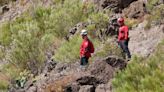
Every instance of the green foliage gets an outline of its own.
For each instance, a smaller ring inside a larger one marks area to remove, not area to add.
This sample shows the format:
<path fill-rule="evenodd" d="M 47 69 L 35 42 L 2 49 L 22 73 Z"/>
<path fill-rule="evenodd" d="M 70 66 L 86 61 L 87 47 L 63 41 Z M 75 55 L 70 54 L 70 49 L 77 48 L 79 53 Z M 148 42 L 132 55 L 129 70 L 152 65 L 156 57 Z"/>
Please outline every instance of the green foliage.
<path fill-rule="evenodd" d="M 153 7 L 154 9 L 154 5 L 155 5 L 160 1 L 158 0 L 149 0 L 147 4 L 146 5 L 146 9 L 147 7 L 148 11 L 152 11 Z"/>
<path fill-rule="evenodd" d="M 146 30 L 151 28 L 152 24 L 156 24 L 154 25 L 159 24 L 163 21 L 164 11 L 163 13 L 164 9 L 164 5 L 159 5 L 159 6 L 154 8 L 151 10 L 151 14 L 147 16 L 147 19 L 146 20 L 148 21 L 145 27 Z"/>
<path fill-rule="evenodd" d="M 0 37 L 0 41 L 1 45 L 6 46 L 7 49 L 10 49 L 10 52 L 4 57 L 8 57 L 7 60 L 11 63 L 15 65 L 17 67 L 23 69 L 27 69 L 29 64 L 30 63 L 35 62 L 37 66 L 35 67 L 41 67 L 42 63 L 44 62 L 46 58 L 45 53 L 50 46 L 57 40 L 57 42 L 58 42 L 59 38 L 62 42 L 62 38 L 67 34 L 69 29 L 79 22 L 83 20 L 85 16 L 83 15 L 82 10 L 82 5 L 79 1 L 75 0 L 69 1 L 70 0 L 65 0 L 63 4 L 59 3 L 60 4 L 56 4 L 54 8 L 46 8 L 38 6 L 34 11 L 34 12 L 31 17 L 31 15 L 25 12 L 23 15 L 15 20 L 2 25 L 0 32 L 1 32 Z M 56 43 L 59 46 L 60 43 Z"/>
<path fill-rule="evenodd" d="M 56 4 L 60 4 L 64 2 L 64 0 L 53 0 L 53 3 Z"/>
<path fill-rule="evenodd" d="M 97 33 L 96 30 L 97 32 L 96 25 L 97 24 L 92 24 L 92 25 L 87 26 L 88 33 L 91 38 L 96 38 L 97 37 Z"/>
<path fill-rule="evenodd" d="M 123 57 L 123 54 L 121 49 L 115 44 L 110 43 L 106 43 L 102 45 L 102 49 L 98 50 L 98 52 L 93 56 L 97 58 L 102 58 L 106 57 L 110 55 L 116 56 Z"/>
<path fill-rule="evenodd" d="M 9 84 L 8 83 L 8 82 L 4 80 L 0 80 L 0 91 L 3 92 L 7 92 L 7 90 L 5 89 L 7 89 Z"/>
<path fill-rule="evenodd" d="M 5 56 L 5 52 L 4 48 L 0 48 L 0 60 L 5 59 L 4 58 Z M 0 62 L 1 62 L 2 61 L 0 61 Z"/>
<path fill-rule="evenodd" d="M 124 71 L 120 71 L 116 76 L 113 81 L 114 91 L 117 92 L 163 92 L 164 88 L 163 86 L 164 84 L 164 76 L 163 72 L 164 62 L 163 63 L 164 57 L 164 50 L 163 48 L 164 44 L 164 40 L 159 46 L 155 54 L 150 57 L 147 59 L 143 59 L 139 57 L 133 57 L 133 59 L 129 62 L 131 62 Z"/>
<path fill-rule="evenodd" d="M 80 57 L 80 46 L 82 42 L 82 40 L 81 36 L 76 35 L 76 36 L 71 39 L 70 41 L 66 42 L 63 43 L 60 48 L 58 48 L 54 57 L 52 58 L 56 61 L 69 62 L 73 62 L 77 61 Z M 100 42 L 96 39 L 94 39 L 90 38 L 90 39 L 93 43 L 95 48 L 100 45 Z"/>
<path fill-rule="evenodd" d="M 80 2 L 81 1 L 76 0 L 72 0 L 71 3 L 69 0 L 65 0 L 64 4 L 62 5 L 60 5 L 60 4 L 56 6 L 54 10 L 52 10 L 50 17 L 49 15 L 49 20 L 45 21 L 46 25 L 47 32 L 52 33 L 54 33 L 56 37 L 62 37 L 66 36 L 66 33 L 67 35 L 69 29 L 79 22 L 83 20 L 84 16 L 82 12 L 82 6 Z"/>
<path fill-rule="evenodd" d="M 4 46 L 6 46 L 10 44 L 12 40 L 12 35 L 10 29 L 10 24 L 8 23 L 4 23 L 6 24 L 2 24 L 0 27 L 0 34 L 1 32 L 0 37 L 0 44 Z"/>
<path fill-rule="evenodd" d="M 2 73 L 4 73 L 7 77 L 8 75 L 10 79 L 14 79 L 18 77 L 19 75 L 19 73 L 21 70 L 15 66 L 16 65 L 9 63 L 11 64 L 7 64 L 3 66 Z"/>
<path fill-rule="evenodd" d="M 134 19 L 131 19 L 127 18 L 126 20 L 125 18 L 125 23 L 130 29 L 134 27 L 135 26 L 137 26 L 138 22 L 139 24 L 138 20 Z"/>
<path fill-rule="evenodd" d="M 23 88 L 25 85 L 25 84 L 30 76 L 31 76 L 30 72 L 28 70 L 24 70 L 24 71 L 20 73 L 19 77 L 16 78 L 16 86 L 19 87 Z"/>
<path fill-rule="evenodd" d="M 99 29 L 107 27 L 109 18 L 107 14 L 105 14 L 102 12 L 94 12 L 90 14 L 89 17 L 90 20 L 88 21 L 92 21 L 95 25 L 96 23 L 96 28 L 100 28 Z"/>
<path fill-rule="evenodd" d="M 60 46 L 56 52 L 55 56 L 52 58 L 56 61 L 65 62 L 73 62 L 79 58 L 79 53 L 80 47 L 82 40 L 80 37 L 77 36 L 73 38 L 68 42 L 64 42 L 61 46 L 61 48 Z"/>

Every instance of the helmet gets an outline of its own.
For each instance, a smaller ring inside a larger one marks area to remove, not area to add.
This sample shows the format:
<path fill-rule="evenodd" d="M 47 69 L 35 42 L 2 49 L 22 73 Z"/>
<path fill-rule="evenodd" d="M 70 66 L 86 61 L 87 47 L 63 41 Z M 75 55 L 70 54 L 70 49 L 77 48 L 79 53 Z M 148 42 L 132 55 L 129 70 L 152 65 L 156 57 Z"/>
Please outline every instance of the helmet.
<path fill-rule="evenodd" d="M 119 23 L 124 23 L 124 18 L 118 18 L 117 21 Z"/>
<path fill-rule="evenodd" d="M 87 30 L 84 29 L 81 31 L 81 35 L 87 35 Z"/>

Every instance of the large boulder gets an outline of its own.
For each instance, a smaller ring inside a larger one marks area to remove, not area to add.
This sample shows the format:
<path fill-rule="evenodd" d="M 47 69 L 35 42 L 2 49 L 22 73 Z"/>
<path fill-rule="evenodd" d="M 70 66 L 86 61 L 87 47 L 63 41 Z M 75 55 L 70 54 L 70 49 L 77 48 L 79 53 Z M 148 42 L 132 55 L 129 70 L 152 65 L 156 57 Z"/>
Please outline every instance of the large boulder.
<path fill-rule="evenodd" d="M 85 86 L 81 86 L 79 92 L 95 92 L 95 87 L 91 85 L 87 85 Z"/>
<path fill-rule="evenodd" d="M 107 83 L 111 78 L 112 80 L 113 76 L 114 71 L 112 66 L 106 62 L 104 61 L 96 61 L 89 67 L 89 71 L 91 74 L 92 75 L 97 79 L 99 83 Z"/>
<path fill-rule="evenodd" d="M 146 7 L 145 2 L 141 1 L 137 1 L 133 2 L 132 4 L 129 4 L 131 5 L 123 10 L 123 15 L 130 18 L 138 18 L 144 16 L 146 12 Z"/>
<path fill-rule="evenodd" d="M 93 2 L 101 8 L 108 8 L 112 10 L 117 13 L 117 12 L 121 12 L 119 11 L 129 6 L 132 2 L 136 1 L 138 0 L 92 0 Z"/>

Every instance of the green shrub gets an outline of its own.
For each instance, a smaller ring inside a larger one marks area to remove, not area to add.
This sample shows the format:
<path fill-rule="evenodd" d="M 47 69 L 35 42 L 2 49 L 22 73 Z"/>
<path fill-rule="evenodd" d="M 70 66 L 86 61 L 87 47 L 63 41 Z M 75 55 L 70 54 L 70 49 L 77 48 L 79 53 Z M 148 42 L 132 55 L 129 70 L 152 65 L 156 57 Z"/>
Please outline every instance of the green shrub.
<path fill-rule="evenodd" d="M 125 19 L 125 24 L 130 28 L 128 29 L 132 29 L 135 25 L 136 27 L 138 23 L 139 24 L 138 20 L 134 19 L 125 18 L 127 19 Z"/>
<path fill-rule="evenodd" d="M 80 37 L 77 36 L 73 38 L 68 42 L 64 42 L 61 46 L 61 47 L 58 48 L 54 57 L 52 58 L 56 61 L 65 62 L 73 62 L 79 58 L 79 51 L 82 40 Z"/>
<path fill-rule="evenodd" d="M 146 3 L 146 7 L 148 11 L 152 11 L 154 7 L 154 5 L 158 3 L 160 1 L 158 0 L 149 0 L 147 4 Z"/>
<path fill-rule="evenodd" d="M 124 71 L 120 71 L 115 77 L 113 81 L 114 91 L 117 92 L 151 92 L 163 92 L 164 88 L 163 86 L 164 84 L 164 76 L 163 72 L 164 62 L 163 63 L 164 57 L 164 49 L 162 49 L 164 45 L 164 40 L 159 46 L 155 54 L 150 57 L 147 59 L 143 59 L 139 57 L 133 57 L 133 59 L 129 62 L 131 62 Z"/>
<path fill-rule="evenodd" d="M 106 28 L 107 28 L 109 19 L 108 15 L 102 12 L 92 12 L 89 16 L 88 20 L 89 24 L 91 21 L 91 26 L 90 24 L 87 28 L 92 31 L 91 34 L 93 36 L 97 36 L 103 41 L 107 39 L 105 32 Z"/>
<path fill-rule="evenodd" d="M 102 44 L 102 49 L 98 50 L 98 52 L 93 56 L 96 58 L 103 58 L 109 56 L 109 55 L 114 56 L 118 56 L 123 58 L 123 54 L 121 49 L 115 44 L 111 43 L 104 43 L 106 44 Z"/>
<path fill-rule="evenodd" d="M 7 81 L 3 80 L 0 80 L 0 91 L 3 92 L 7 92 L 8 85 L 9 85 Z"/>
<path fill-rule="evenodd" d="M 102 28 L 106 28 L 108 24 L 109 19 L 108 15 L 102 12 L 94 12 L 90 14 L 89 17 L 90 21 L 92 21 L 95 25 L 96 23 L 96 27 L 100 29 Z"/>
<path fill-rule="evenodd" d="M 21 70 L 19 69 L 21 68 L 19 68 L 13 64 L 11 63 L 7 64 L 5 64 L 2 69 L 1 72 L 7 76 L 10 78 L 8 79 L 14 79 L 18 77 Z"/>
<path fill-rule="evenodd" d="M 56 61 L 69 62 L 73 62 L 77 61 L 80 57 L 80 46 L 82 42 L 82 40 L 81 36 L 76 35 L 76 36 L 71 39 L 70 41 L 66 42 L 65 42 L 61 45 L 62 46 L 58 48 L 55 55 L 54 55 L 53 59 Z M 91 38 L 89 37 L 90 39 L 93 43 L 95 48 L 100 45 L 100 42 L 96 39 Z"/>
<path fill-rule="evenodd" d="M 65 0 L 63 5 L 60 5 L 60 4 L 56 6 L 54 10 L 53 9 L 49 17 L 49 20 L 45 21 L 46 28 L 47 32 L 55 34 L 56 37 L 61 37 L 59 38 L 66 36 L 66 33 L 67 35 L 69 29 L 71 28 L 76 24 L 82 21 L 84 20 L 82 19 L 86 19 L 83 17 L 85 17 L 82 12 L 82 6 L 80 2 L 81 1 L 76 0 L 72 0 L 71 3 L 69 0 Z"/>
<path fill-rule="evenodd" d="M 162 23 L 163 21 L 164 11 L 163 13 L 164 9 L 164 5 L 159 5 L 161 6 L 156 7 L 151 10 L 151 14 L 149 15 L 148 16 L 146 19 L 148 21 L 146 25 L 145 24 L 145 28 L 146 30 L 151 28 L 152 24 L 156 24 L 155 25 Z"/>
<path fill-rule="evenodd" d="M 0 28 L 0 34 L 1 32 L 0 37 L 0 44 L 4 46 L 8 46 L 11 42 L 12 40 L 12 36 L 10 28 L 10 24 L 8 23 L 4 23 L 6 24 L 2 24 Z"/>

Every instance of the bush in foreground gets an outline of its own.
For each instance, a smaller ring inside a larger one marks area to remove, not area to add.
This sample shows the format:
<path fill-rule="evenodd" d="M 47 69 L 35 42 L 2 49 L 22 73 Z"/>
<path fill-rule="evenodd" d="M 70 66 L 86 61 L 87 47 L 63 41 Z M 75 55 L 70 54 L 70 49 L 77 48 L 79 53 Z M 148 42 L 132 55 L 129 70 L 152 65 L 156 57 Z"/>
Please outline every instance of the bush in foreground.
<path fill-rule="evenodd" d="M 164 40 L 158 47 L 156 53 L 151 56 L 147 59 L 143 59 L 139 57 L 133 57 L 133 59 L 129 62 L 131 62 L 124 71 L 120 71 L 113 80 L 114 91 L 117 92 L 163 92 L 164 88 L 164 75 L 163 71 L 164 67 L 164 61 L 163 63 L 164 57 L 164 50 L 163 45 L 164 47 Z"/>

